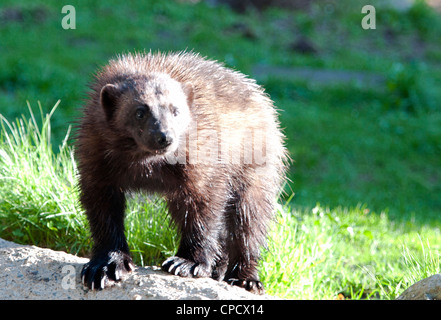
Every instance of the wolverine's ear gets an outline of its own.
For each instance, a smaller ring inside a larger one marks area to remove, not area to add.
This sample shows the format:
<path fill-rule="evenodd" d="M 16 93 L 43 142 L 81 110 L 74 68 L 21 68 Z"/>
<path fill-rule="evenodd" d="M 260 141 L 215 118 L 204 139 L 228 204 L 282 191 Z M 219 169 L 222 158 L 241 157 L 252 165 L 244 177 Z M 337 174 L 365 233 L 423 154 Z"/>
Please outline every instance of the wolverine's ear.
<path fill-rule="evenodd" d="M 184 83 L 186 84 L 182 84 L 183 90 L 187 97 L 187 102 L 188 106 L 191 106 L 193 103 L 194 96 L 194 92 L 192 84 L 188 83 Z"/>
<path fill-rule="evenodd" d="M 120 96 L 122 92 L 121 93 L 121 89 L 118 85 L 112 84 L 107 84 L 101 89 L 100 96 L 100 101 L 101 105 L 105 112 L 107 120 L 111 120 L 113 114 L 117 107 L 117 100 Z"/>

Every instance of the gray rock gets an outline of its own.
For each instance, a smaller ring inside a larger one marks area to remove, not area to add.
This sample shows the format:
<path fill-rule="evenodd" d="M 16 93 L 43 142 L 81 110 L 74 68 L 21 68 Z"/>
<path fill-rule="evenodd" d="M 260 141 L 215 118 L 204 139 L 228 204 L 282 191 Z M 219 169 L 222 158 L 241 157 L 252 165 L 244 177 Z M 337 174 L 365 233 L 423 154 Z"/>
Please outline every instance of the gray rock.
<path fill-rule="evenodd" d="M 80 279 L 81 266 L 89 260 L 69 254 L 27 245 L 20 245 L 0 239 L 0 299 L 100 299 L 104 300 L 113 299 L 190 299 L 194 300 L 205 299 L 245 299 L 249 300 L 258 299 L 272 299 L 272 297 L 255 295 L 250 293 L 243 289 L 207 278 L 191 279 L 170 275 L 162 271 L 157 267 L 139 267 L 122 282 L 117 283 L 111 288 L 100 291 L 91 291 L 82 286 Z"/>
<path fill-rule="evenodd" d="M 441 274 L 435 274 L 416 283 L 411 286 L 402 293 L 396 300 L 441 300 Z"/>

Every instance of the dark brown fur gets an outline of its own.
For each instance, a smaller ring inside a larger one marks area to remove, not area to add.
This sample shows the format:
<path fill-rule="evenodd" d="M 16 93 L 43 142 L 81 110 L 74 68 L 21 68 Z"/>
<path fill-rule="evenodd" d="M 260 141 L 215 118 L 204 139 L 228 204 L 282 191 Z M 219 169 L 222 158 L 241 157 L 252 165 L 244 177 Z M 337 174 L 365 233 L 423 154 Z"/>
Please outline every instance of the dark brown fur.
<path fill-rule="evenodd" d="M 161 193 L 165 196 L 172 219 L 176 224 L 181 237 L 181 243 L 176 255 L 166 260 L 163 265 L 163 270 L 186 277 L 210 277 L 230 282 L 254 292 L 263 293 L 263 288 L 258 277 L 257 268 L 260 247 L 265 245 L 267 230 L 273 214 L 275 201 L 284 177 L 286 154 L 276 112 L 271 101 L 254 81 L 215 62 L 207 60 L 194 53 L 160 54 L 125 54 L 112 61 L 97 73 L 80 125 L 76 153 L 79 165 L 81 200 L 90 224 L 94 245 L 91 261 L 83 267 L 83 283 L 92 288 L 102 288 L 120 279 L 133 267 L 124 233 L 125 192 L 138 190 Z M 177 149 L 182 158 L 178 161 L 169 161 Z M 140 104 L 148 114 L 137 114 Z M 257 159 L 260 153 L 265 161 Z"/>

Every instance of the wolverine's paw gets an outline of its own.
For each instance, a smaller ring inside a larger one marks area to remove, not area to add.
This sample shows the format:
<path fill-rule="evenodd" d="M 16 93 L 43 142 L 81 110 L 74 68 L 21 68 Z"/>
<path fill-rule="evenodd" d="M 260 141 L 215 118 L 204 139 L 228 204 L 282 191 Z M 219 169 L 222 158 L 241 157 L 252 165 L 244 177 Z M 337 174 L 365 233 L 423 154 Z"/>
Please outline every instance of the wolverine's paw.
<path fill-rule="evenodd" d="M 242 288 L 243 288 L 255 294 L 263 295 L 265 292 L 263 285 L 259 280 L 255 280 L 245 279 L 247 280 L 239 279 L 235 279 L 231 278 L 225 281 L 228 283 Z"/>
<path fill-rule="evenodd" d="M 135 267 L 130 256 L 127 254 L 120 251 L 112 251 L 103 257 L 93 258 L 87 263 L 83 267 L 81 274 L 82 283 L 89 288 L 93 290 L 100 290 L 112 286 L 116 282 L 124 279 L 128 272 L 131 272 Z"/>
<path fill-rule="evenodd" d="M 177 256 L 173 256 L 164 261 L 162 265 L 162 270 L 172 274 L 181 276 L 182 277 L 210 277 L 212 272 L 210 268 L 203 264 L 197 263 Z"/>

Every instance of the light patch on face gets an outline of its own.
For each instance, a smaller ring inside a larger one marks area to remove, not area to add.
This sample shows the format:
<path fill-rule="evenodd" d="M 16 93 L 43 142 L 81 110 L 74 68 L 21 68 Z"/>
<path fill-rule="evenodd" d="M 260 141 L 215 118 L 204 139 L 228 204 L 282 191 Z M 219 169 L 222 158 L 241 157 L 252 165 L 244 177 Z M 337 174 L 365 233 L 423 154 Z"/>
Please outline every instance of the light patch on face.
<path fill-rule="evenodd" d="M 177 132 L 184 132 L 191 120 L 190 111 L 187 100 L 187 96 L 184 91 L 181 83 L 171 78 L 169 75 L 161 73 L 154 73 L 148 76 L 148 80 L 144 87 L 140 98 L 150 107 L 153 115 L 165 121 L 170 121 L 169 127 L 173 128 Z M 170 111 L 172 117 L 168 117 Z M 164 120 L 164 115 L 167 115 Z"/>

